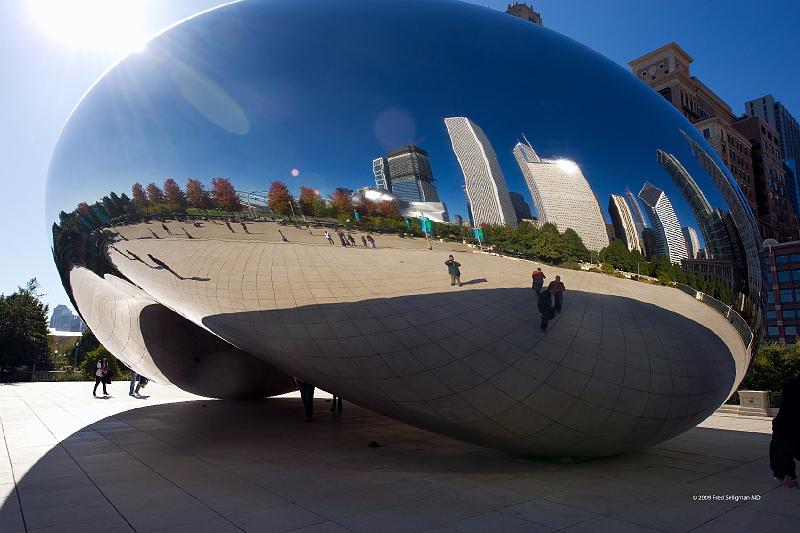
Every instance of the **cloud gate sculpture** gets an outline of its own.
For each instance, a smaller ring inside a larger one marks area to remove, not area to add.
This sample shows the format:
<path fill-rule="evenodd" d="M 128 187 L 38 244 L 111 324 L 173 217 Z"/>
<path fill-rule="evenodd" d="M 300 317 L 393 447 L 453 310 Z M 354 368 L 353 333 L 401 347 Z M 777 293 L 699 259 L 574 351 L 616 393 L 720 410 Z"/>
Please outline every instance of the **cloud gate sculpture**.
<path fill-rule="evenodd" d="M 487 446 L 538 455 L 599 456 L 646 447 L 691 428 L 721 405 L 744 376 L 753 342 L 745 316 L 757 316 L 761 292 L 757 232 L 749 206 L 726 167 L 698 131 L 660 96 L 618 65 L 555 32 L 479 6 L 449 1 L 251 1 L 230 4 L 186 20 L 151 40 L 144 51 L 128 56 L 98 80 L 73 112 L 56 147 L 49 170 L 47 205 L 55 262 L 74 305 L 99 340 L 122 361 L 144 376 L 202 395 L 223 398 L 265 397 L 293 390 L 294 376 L 363 406 L 423 428 Z M 560 274 L 567 288 L 562 312 L 543 333 L 529 277 L 536 263 L 478 250 L 466 238 L 471 233 L 454 224 L 430 239 L 402 237 L 418 221 L 394 219 L 401 227 L 386 231 L 358 206 L 340 208 L 339 221 L 358 245 L 343 247 L 321 200 L 291 204 L 288 223 L 269 217 L 266 195 L 272 181 L 284 181 L 293 194 L 302 186 L 340 200 L 361 187 L 382 188 L 409 202 L 442 202 L 478 225 L 500 225 L 533 232 L 546 223 L 574 231 L 593 255 L 616 240 L 644 256 L 720 275 L 735 296 L 735 310 L 685 289 L 546 265 L 548 281 Z M 536 220 L 525 220 L 509 199 L 514 190 L 531 199 Z M 452 286 L 444 262 L 451 253 L 461 265 L 462 286 Z"/>

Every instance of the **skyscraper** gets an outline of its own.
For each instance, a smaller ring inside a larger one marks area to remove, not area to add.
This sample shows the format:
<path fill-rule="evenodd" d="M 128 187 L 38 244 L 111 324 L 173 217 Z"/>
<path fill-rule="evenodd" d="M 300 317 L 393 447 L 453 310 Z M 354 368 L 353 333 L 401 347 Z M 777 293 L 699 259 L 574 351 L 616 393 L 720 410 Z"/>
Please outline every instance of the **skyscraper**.
<path fill-rule="evenodd" d="M 505 178 L 492 146 L 482 129 L 466 117 L 448 117 L 444 121 L 448 131 L 454 152 L 458 160 L 465 178 L 465 189 L 473 223 L 477 226 L 483 224 L 517 226 L 517 219 L 512 206 Z"/>
<path fill-rule="evenodd" d="M 519 193 L 513 192 L 509 192 L 509 194 L 513 208 L 519 222 L 523 219 L 532 219 L 532 215 L 530 207 L 528 203 L 524 200 L 523 196 Z"/>
<path fill-rule="evenodd" d="M 686 243 L 687 251 L 688 255 L 690 259 L 698 259 L 698 255 L 700 250 L 700 245 L 697 233 L 694 228 L 687 226 L 683 226 L 682 231 Z"/>
<path fill-rule="evenodd" d="M 388 167 L 388 176 L 392 192 L 398 199 L 411 202 L 439 202 L 438 193 L 433 183 L 434 179 L 432 173 L 428 152 L 414 145 L 408 145 L 392 151 L 387 155 Z"/>
<path fill-rule="evenodd" d="M 391 190 L 391 182 L 389 174 L 389 168 L 388 161 L 386 157 L 381 156 L 373 160 L 372 166 L 377 190 Z"/>
<path fill-rule="evenodd" d="M 782 158 L 800 160 L 800 124 L 790 112 L 770 94 L 745 103 L 745 112 L 749 117 L 758 116 L 778 133 Z"/>
<path fill-rule="evenodd" d="M 537 25 L 542 26 L 542 19 L 540 13 L 533 10 L 533 7 L 526 4 L 515 1 L 509 4 L 508 5 L 506 13 L 530 22 Z"/>
<path fill-rule="evenodd" d="M 626 197 L 633 216 L 634 222 L 640 235 L 641 236 L 645 228 L 647 228 L 647 223 L 638 200 L 634 193 L 626 186 L 625 193 Z"/>
<path fill-rule="evenodd" d="M 590 250 L 598 251 L 609 244 L 604 218 L 597 199 L 577 164 L 569 160 L 549 160 L 540 158 L 530 146 L 517 142 L 513 152 L 528 186 L 536 209 L 538 219 L 542 224 L 553 223 L 561 231 L 571 228 L 580 236 L 585 246 Z"/>
<path fill-rule="evenodd" d="M 57 331 L 68 332 L 82 332 L 86 330 L 86 327 L 82 320 L 65 305 L 59 304 L 54 309 L 49 324 L 50 328 Z"/>
<path fill-rule="evenodd" d="M 732 259 L 731 245 L 719 211 L 714 209 L 694 179 L 675 156 L 658 149 L 657 154 L 657 159 L 678 188 L 691 210 L 699 227 L 705 243 L 707 257 L 711 259 Z M 696 258 L 690 251 L 690 257 Z M 695 255 L 699 248 L 695 249 Z"/>
<path fill-rule="evenodd" d="M 682 233 L 680 224 L 670 201 L 664 192 L 647 180 L 639 193 L 639 198 L 644 202 L 655 237 L 657 254 L 667 257 L 672 263 L 680 264 L 682 259 L 688 259 L 686 243 Z"/>
<path fill-rule="evenodd" d="M 631 211 L 624 197 L 619 195 L 610 195 L 608 210 L 612 221 L 615 238 L 622 240 L 630 251 L 638 251 L 644 254 L 644 248 L 642 244 L 640 234 L 637 228 Z"/>

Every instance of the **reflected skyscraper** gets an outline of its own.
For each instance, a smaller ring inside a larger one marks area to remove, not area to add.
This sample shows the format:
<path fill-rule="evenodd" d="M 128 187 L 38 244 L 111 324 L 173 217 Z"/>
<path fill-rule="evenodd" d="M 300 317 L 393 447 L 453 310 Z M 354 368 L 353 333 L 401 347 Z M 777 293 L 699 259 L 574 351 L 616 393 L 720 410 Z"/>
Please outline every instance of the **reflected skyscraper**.
<path fill-rule="evenodd" d="M 538 220 L 542 223 L 553 223 L 561 231 L 571 228 L 579 235 L 588 249 L 598 251 L 609 244 L 604 218 L 596 197 L 577 164 L 569 160 L 549 160 L 540 158 L 530 146 L 522 143 L 517 143 L 513 152 L 528 186 L 536 208 Z"/>
<path fill-rule="evenodd" d="M 647 181 L 639 193 L 639 197 L 645 204 L 653 231 L 655 235 L 657 254 L 667 257 L 672 263 L 680 264 L 682 259 L 688 259 L 688 254 L 686 245 L 677 216 L 669 199 L 662 190 Z"/>
<path fill-rule="evenodd" d="M 513 192 L 509 192 L 509 193 L 513 208 L 519 222 L 523 219 L 532 219 L 532 215 L 530 207 L 528 203 L 524 200 L 523 196 L 519 193 Z"/>
<path fill-rule="evenodd" d="M 388 163 L 388 176 L 384 169 L 384 177 L 389 177 L 387 181 L 393 193 L 398 199 L 410 202 L 440 202 L 438 193 L 433 183 L 434 180 L 429 159 L 429 155 L 427 151 L 415 145 L 408 145 L 389 152 L 386 159 Z M 373 170 L 375 167 L 375 161 L 373 161 Z"/>
<path fill-rule="evenodd" d="M 622 240 L 630 251 L 635 250 L 644 253 L 644 248 L 631 211 L 624 197 L 619 195 L 610 195 L 608 210 L 612 221 L 615 238 Z"/>
<path fill-rule="evenodd" d="M 683 226 L 682 230 L 686 244 L 688 254 L 690 259 L 699 259 L 700 245 L 697 233 L 694 228 L 687 226 Z"/>
<path fill-rule="evenodd" d="M 720 213 L 714 209 L 696 182 L 685 168 L 675 156 L 658 149 L 657 154 L 657 159 L 678 188 L 691 210 L 699 227 L 704 240 L 707 257 L 713 259 L 731 259 L 732 253 L 731 246 Z M 690 256 L 695 258 L 690 251 Z"/>
<path fill-rule="evenodd" d="M 389 175 L 389 167 L 387 157 L 379 157 L 374 159 L 372 165 L 377 190 L 391 190 L 391 183 Z"/>
<path fill-rule="evenodd" d="M 517 226 L 517 218 L 512 205 L 505 178 L 492 145 L 481 128 L 466 117 L 451 117 L 444 120 L 451 140 L 452 147 L 461 167 L 465 181 L 465 189 L 473 223 L 477 226 L 483 224 Z"/>

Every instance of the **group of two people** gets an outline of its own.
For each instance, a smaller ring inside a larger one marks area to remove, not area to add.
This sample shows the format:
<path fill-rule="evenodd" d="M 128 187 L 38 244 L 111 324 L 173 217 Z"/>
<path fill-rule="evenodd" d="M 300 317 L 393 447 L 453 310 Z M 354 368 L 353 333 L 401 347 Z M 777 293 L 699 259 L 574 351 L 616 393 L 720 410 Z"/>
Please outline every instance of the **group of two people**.
<path fill-rule="evenodd" d="M 97 387 L 102 384 L 102 392 L 104 396 L 109 396 L 106 386 L 111 383 L 111 374 L 109 366 L 109 361 L 107 356 L 103 356 L 96 362 L 95 382 L 93 392 L 93 396 L 97 396 Z M 130 389 L 129 395 L 134 396 L 138 396 L 141 389 L 146 386 L 149 380 L 146 377 L 142 376 L 131 370 Z"/>
<path fill-rule="evenodd" d="M 544 281 L 546 277 L 541 268 L 537 268 L 532 274 L 532 288 L 538 297 L 537 306 L 541 314 L 540 329 L 546 333 L 549 321 L 554 318 L 556 314 L 561 312 L 562 308 L 565 286 L 558 275 L 548 284 L 547 288 L 544 288 Z"/>

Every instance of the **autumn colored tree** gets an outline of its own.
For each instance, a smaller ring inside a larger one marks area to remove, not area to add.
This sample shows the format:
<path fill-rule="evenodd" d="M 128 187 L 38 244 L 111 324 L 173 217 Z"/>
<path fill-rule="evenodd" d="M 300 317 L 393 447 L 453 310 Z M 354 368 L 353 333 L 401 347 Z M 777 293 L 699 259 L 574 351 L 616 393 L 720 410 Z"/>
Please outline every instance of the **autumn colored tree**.
<path fill-rule="evenodd" d="M 353 207 L 351 195 L 342 189 L 336 189 L 331 196 L 331 202 L 334 208 L 341 214 L 347 214 L 352 215 Z"/>
<path fill-rule="evenodd" d="M 141 183 L 138 182 L 133 184 L 132 189 L 132 201 L 136 207 L 142 207 L 147 206 L 148 202 L 146 197 L 144 188 Z"/>
<path fill-rule="evenodd" d="M 186 196 L 174 179 L 169 178 L 165 180 L 163 188 L 165 202 L 178 208 L 181 209 L 185 208 L 186 204 Z"/>
<path fill-rule="evenodd" d="M 394 218 L 400 216 L 400 211 L 396 201 L 394 200 L 382 200 L 377 204 L 376 209 L 377 213 L 381 216 L 389 218 Z"/>
<path fill-rule="evenodd" d="M 212 189 L 211 193 L 215 203 L 221 209 L 232 212 L 237 212 L 242 210 L 242 205 L 229 179 L 220 177 L 212 179 Z"/>
<path fill-rule="evenodd" d="M 198 180 L 190 178 L 187 182 L 186 189 L 186 195 L 189 205 L 198 209 L 207 210 L 210 206 L 210 198 L 202 183 Z"/>
<path fill-rule="evenodd" d="M 289 214 L 291 210 L 291 206 L 294 201 L 294 199 L 290 193 L 288 188 L 283 182 L 275 180 L 271 183 L 268 195 L 268 204 L 272 212 L 283 215 Z"/>
<path fill-rule="evenodd" d="M 154 183 L 150 183 L 146 188 L 146 193 L 148 201 L 152 204 L 160 204 L 164 203 L 164 195 L 161 189 Z"/>
<path fill-rule="evenodd" d="M 315 215 L 315 210 L 319 197 L 318 193 L 313 189 L 301 186 L 299 200 L 300 209 L 303 214 L 312 216 Z"/>

